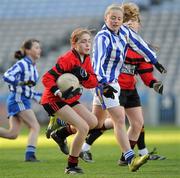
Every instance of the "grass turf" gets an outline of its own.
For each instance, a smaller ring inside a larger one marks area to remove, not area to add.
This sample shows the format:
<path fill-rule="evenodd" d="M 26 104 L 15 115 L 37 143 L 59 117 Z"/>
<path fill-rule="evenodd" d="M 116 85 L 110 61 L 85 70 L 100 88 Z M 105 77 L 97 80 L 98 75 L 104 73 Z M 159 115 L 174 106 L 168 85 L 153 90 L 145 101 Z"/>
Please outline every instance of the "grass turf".
<path fill-rule="evenodd" d="M 117 144 L 112 131 L 108 131 L 94 143 L 94 145 L 91 149 L 95 163 L 86 163 L 80 160 L 80 166 L 84 169 L 85 174 L 81 175 L 75 175 L 75 177 L 88 178 L 157 178 L 180 178 L 180 128 L 171 126 L 164 126 L 162 127 L 146 128 L 146 143 L 150 152 L 154 145 L 158 150 L 159 154 L 168 157 L 164 160 L 148 161 L 139 171 L 135 172 L 129 172 L 128 167 L 121 167 L 117 165 L 117 161 L 120 155 L 120 151 Z M 27 130 L 23 130 L 19 138 L 14 141 L 0 138 L 0 178 L 57 178 L 70 177 L 64 174 L 64 168 L 66 167 L 67 157 L 60 152 L 56 144 L 51 140 L 45 139 L 44 132 L 45 128 L 42 128 L 38 143 L 37 156 L 42 161 L 39 163 L 28 163 L 24 162 L 24 155 L 25 147 L 27 139 Z M 73 137 L 69 137 L 68 142 L 70 143 Z"/>

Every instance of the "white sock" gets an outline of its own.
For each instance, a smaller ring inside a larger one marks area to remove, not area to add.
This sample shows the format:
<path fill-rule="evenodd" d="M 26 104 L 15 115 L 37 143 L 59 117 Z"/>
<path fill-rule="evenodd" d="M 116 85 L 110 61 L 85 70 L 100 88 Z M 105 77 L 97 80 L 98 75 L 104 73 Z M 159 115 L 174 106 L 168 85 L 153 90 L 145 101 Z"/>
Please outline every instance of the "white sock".
<path fill-rule="evenodd" d="M 91 147 L 92 146 L 86 143 L 84 143 L 82 147 L 82 151 L 89 151 Z"/>
<path fill-rule="evenodd" d="M 142 155 L 147 155 L 149 153 L 147 148 L 143 148 L 145 149 L 138 150 L 139 155 L 144 156 Z"/>

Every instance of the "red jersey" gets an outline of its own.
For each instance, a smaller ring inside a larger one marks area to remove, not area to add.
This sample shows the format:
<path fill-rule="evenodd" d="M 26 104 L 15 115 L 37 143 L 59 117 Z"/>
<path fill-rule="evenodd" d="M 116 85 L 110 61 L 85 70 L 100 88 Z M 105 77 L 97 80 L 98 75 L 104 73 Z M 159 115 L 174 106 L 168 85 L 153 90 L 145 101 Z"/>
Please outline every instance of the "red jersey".
<path fill-rule="evenodd" d="M 118 81 L 120 85 L 121 89 L 130 90 L 136 89 L 135 88 L 135 86 L 137 81 L 135 75 L 138 73 L 146 86 L 152 87 L 152 84 L 157 81 L 155 77 L 153 75 L 153 66 L 152 64 L 145 61 L 144 57 L 139 54 L 130 48 L 128 48 L 128 49 L 125 60 L 124 65 L 122 69 L 121 73 L 119 76 Z"/>
<path fill-rule="evenodd" d="M 41 101 L 42 104 L 49 103 L 57 102 L 61 102 L 62 100 L 59 96 L 55 96 L 54 93 L 59 89 L 57 86 L 56 81 L 59 76 L 66 72 L 71 72 L 71 70 L 75 67 L 80 66 L 84 69 L 85 69 L 89 76 L 88 80 L 84 81 L 81 82 L 82 86 L 86 88 L 93 88 L 97 86 L 98 85 L 98 81 L 91 64 L 91 60 L 89 55 L 84 56 L 84 61 L 83 59 L 82 63 L 79 55 L 74 49 L 69 51 L 62 56 L 59 57 L 55 66 L 50 70 L 44 74 L 42 78 L 42 82 L 45 88 L 45 89 L 42 96 Z M 81 95 L 80 94 L 68 99 L 62 101 L 70 104 L 76 101 L 80 98 Z"/>

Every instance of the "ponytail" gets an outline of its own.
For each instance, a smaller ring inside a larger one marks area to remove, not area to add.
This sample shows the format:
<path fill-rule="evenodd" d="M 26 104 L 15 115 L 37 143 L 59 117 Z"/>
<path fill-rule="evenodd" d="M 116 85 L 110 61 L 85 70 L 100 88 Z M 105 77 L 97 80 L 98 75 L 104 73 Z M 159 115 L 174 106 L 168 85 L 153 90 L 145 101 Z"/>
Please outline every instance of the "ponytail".
<path fill-rule="evenodd" d="M 16 51 L 15 50 L 14 57 L 14 58 L 19 60 L 25 57 L 26 55 L 26 50 L 30 50 L 31 49 L 34 42 L 40 43 L 39 42 L 39 41 L 35 39 L 30 39 L 24 42 L 23 43 L 20 50 Z"/>
<path fill-rule="evenodd" d="M 20 60 L 25 57 L 25 54 L 21 51 L 23 50 L 17 50 L 19 51 L 15 51 L 14 56 L 15 59 Z"/>

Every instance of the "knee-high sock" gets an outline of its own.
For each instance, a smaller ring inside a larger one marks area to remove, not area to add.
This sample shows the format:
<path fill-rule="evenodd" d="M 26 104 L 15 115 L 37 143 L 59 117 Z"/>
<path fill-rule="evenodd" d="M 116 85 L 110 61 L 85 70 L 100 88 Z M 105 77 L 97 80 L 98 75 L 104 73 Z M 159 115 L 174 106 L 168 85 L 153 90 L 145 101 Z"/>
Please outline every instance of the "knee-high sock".
<path fill-rule="evenodd" d="M 56 131 L 57 136 L 63 138 L 65 138 L 73 134 L 74 134 L 74 133 L 71 128 L 70 125 L 66 125 L 66 126 L 61 128 Z"/>
<path fill-rule="evenodd" d="M 68 167 L 76 167 L 78 164 L 78 157 L 76 157 L 69 155 L 68 160 Z"/>
<path fill-rule="evenodd" d="M 100 129 L 92 129 L 86 139 L 86 143 L 90 145 L 92 145 L 96 139 L 100 137 L 103 133 L 104 132 Z"/>
<path fill-rule="evenodd" d="M 146 148 L 145 139 L 145 133 L 144 126 L 143 126 L 140 134 L 137 142 L 138 150 L 139 155 L 144 155 L 148 154 L 148 149 Z"/>
<path fill-rule="evenodd" d="M 137 146 L 139 150 L 144 149 L 146 147 L 145 142 L 145 135 L 144 126 L 143 126 L 141 131 L 137 142 Z"/>

